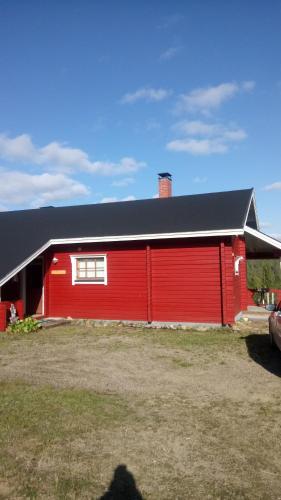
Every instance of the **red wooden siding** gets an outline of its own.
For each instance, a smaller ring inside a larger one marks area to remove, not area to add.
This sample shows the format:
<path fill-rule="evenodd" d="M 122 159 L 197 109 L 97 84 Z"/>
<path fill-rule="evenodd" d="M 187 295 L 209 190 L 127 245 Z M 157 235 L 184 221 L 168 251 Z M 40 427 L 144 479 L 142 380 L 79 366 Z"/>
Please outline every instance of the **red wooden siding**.
<path fill-rule="evenodd" d="M 229 324 L 233 323 L 234 313 L 234 293 L 233 289 L 234 283 L 234 262 L 233 258 L 232 245 L 231 241 L 229 241 L 224 245 L 225 271 L 225 286 L 223 292 L 223 296 L 225 296 L 225 313 L 224 324 Z"/>
<path fill-rule="evenodd" d="M 19 300 L 11 301 L 6 301 L 0 302 L 0 332 L 5 331 L 9 323 L 10 313 L 10 309 L 12 303 L 15 306 L 17 315 L 19 319 L 23 319 L 24 317 L 24 304 L 22 299 L 17 299 Z"/>
<path fill-rule="evenodd" d="M 129 320 L 147 320 L 147 287 L 146 250 L 145 246 L 123 247 L 113 245 L 105 247 L 93 245 L 84 247 L 82 251 L 77 251 L 77 246 L 72 248 L 55 248 L 53 253 L 49 252 L 49 268 L 45 285 L 45 292 L 48 296 L 46 307 L 48 316 L 69 316 L 76 318 L 112 319 Z M 108 285 L 98 284 L 80 284 L 72 285 L 72 274 L 70 255 L 83 255 L 83 253 L 101 253 L 107 255 L 107 265 Z M 66 270 L 66 275 L 51 274 L 51 270 Z M 54 256 L 58 259 L 57 265 L 50 262 Z"/>
<path fill-rule="evenodd" d="M 248 297 L 247 294 L 247 276 L 246 253 L 245 240 L 238 236 L 233 238 L 232 246 L 233 256 L 233 269 L 236 256 L 242 256 L 243 260 L 240 261 L 239 270 L 239 275 L 235 275 L 233 270 L 233 275 L 234 283 L 233 287 L 234 291 L 234 311 L 235 315 L 247 308 Z"/>
<path fill-rule="evenodd" d="M 70 316 L 74 318 L 86 318 L 103 319 L 213 323 L 233 322 L 233 309 L 231 299 L 233 295 L 233 274 L 231 241 L 225 240 L 224 285 L 226 296 L 222 296 L 222 285 L 220 245 L 219 240 L 202 240 L 176 241 L 111 244 L 105 245 L 83 245 L 79 251 L 77 245 L 52 248 L 46 256 L 45 293 L 45 314 L 49 316 Z M 107 264 L 108 284 L 80 284 L 72 285 L 71 266 L 70 255 L 83 255 L 83 253 L 107 254 Z M 224 318 L 222 316 L 222 302 L 223 298 L 225 303 Z M 63 270 L 67 274 L 51 274 L 55 271 Z M 55 265 L 52 261 L 53 256 L 59 260 Z"/>
<path fill-rule="evenodd" d="M 206 238 L 183 240 L 175 240 L 82 245 L 54 246 L 44 254 L 44 294 L 45 316 L 121 320 L 200 323 L 213 323 L 232 324 L 236 315 L 248 306 L 248 296 L 246 280 L 246 268 L 245 241 L 242 237 L 226 238 Z M 107 258 L 107 268 L 108 284 L 72 284 L 72 268 L 70 255 L 105 254 Z M 2 299 L 15 301 L 19 298 L 14 283 L 10 282 L 2 287 Z M 236 256 L 245 257 L 240 263 L 240 276 L 234 276 L 234 264 Z M 1 306 L 0 316 L 0 329 L 6 321 L 6 309 Z M 55 256 L 57 263 L 52 262 Z M 9 293 L 11 297 L 5 296 Z"/>
<path fill-rule="evenodd" d="M 151 249 L 152 266 L 152 316 L 154 321 L 204 322 L 213 323 L 221 323 L 221 296 L 219 247 L 217 242 L 212 244 L 200 243 L 189 243 L 183 242 L 178 244 L 172 243 L 162 243 Z"/>

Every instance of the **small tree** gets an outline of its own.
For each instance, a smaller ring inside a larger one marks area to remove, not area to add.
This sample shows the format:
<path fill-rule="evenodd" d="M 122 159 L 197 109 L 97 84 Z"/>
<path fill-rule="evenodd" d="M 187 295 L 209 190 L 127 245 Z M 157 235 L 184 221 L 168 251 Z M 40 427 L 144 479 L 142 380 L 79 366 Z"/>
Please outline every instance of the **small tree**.
<path fill-rule="evenodd" d="M 252 289 L 261 288 L 281 288 L 281 279 L 280 260 L 275 259 L 273 260 L 247 260 L 247 271 L 248 287 Z"/>

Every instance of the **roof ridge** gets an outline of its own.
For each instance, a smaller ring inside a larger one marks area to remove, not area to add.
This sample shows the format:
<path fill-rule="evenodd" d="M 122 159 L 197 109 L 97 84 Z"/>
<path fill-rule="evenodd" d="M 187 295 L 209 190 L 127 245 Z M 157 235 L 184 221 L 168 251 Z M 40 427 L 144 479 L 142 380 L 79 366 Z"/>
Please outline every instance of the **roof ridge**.
<path fill-rule="evenodd" d="M 163 202 L 171 202 L 170 200 L 182 198 L 195 197 L 215 196 L 216 195 L 234 193 L 250 191 L 252 195 L 254 188 L 243 188 L 245 189 L 240 189 L 223 191 L 219 191 L 203 193 L 188 194 L 184 195 L 173 196 L 166 198 L 144 198 L 133 200 L 117 200 L 117 201 L 98 203 L 100 202 L 92 203 L 80 204 L 57 206 L 46 206 L 35 208 L 30 208 L 13 210 L 9 210 L 0 212 L 0 216 L 9 214 L 14 213 L 25 212 L 29 212 L 41 210 L 60 209 L 76 208 L 80 207 L 101 206 L 105 206 L 119 204 L 128 204 L 146 202 L 152 202 L 156 203 L 158 201 Z"/>

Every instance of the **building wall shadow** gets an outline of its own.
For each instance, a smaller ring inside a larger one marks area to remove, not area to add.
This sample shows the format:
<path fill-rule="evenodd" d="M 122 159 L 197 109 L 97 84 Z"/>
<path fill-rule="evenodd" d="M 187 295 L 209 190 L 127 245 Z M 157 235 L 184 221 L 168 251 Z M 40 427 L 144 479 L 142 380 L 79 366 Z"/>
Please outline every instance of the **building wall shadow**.
<path fill-rule="evenodd" d="M 132 473 L 127 469 L 126 465 L 122 464 L 117 466 L 114 472 L 112 480 L 109 486 L 107 491 L 101 496 L 99 500 L 144 500 L 141 494 L 136 485 L 136 482 Z"/>
<path fill-rule="evenodd" d="M 266 370 L 276 376 L 281 377 L 281 353 L 278 349 L 273 349 L 270 344 L 269 335 L 267 334 L 252 334 L 244 337 L 249 355 L 256 363 L 260 365 Z"/>

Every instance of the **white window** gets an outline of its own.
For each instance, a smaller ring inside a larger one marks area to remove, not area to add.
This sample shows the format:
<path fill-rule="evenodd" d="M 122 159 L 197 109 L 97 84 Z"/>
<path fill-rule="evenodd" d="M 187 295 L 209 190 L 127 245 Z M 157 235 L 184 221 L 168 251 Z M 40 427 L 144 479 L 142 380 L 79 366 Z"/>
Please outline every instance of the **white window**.
<path fill-rule="evenodd" d="M 71 256 L 72 270 L 72 284 L 92 284 L 90 283 L 107 285 L 107 264 L 106 255 L 85 255 L 81 254 L 76 256 Z"/>

